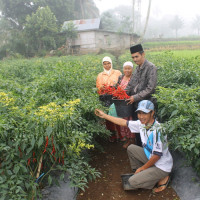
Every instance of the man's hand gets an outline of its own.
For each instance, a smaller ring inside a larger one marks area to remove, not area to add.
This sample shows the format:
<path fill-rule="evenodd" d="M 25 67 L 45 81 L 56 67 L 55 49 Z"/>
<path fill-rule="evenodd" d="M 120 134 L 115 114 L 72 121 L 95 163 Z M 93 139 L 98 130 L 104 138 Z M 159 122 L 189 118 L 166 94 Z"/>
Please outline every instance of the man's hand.
<path fill-rule="evenodd" d="M 132 104 L 134 101 L 134 97 L 132 96 L 130 96 L 130 98 L 126 100 L 129 101 L 127 104 Z"/>
<path fill-rule="evenodd" d="M 142 166 L 136 170 L 135 174 L 136 174 L 146 169 L 147 169 L 152 166 L 156 164 L 155 163 L 160 159 L 160 156 L 156 155 L 152 155 L 150 159 L 151 160 L 149 160 Z"/>
<path fill-rule="evenodd" d="M 135 174 L 136 174 L 144 170 L 143 167 L 138 168 L 135 172 Z"/>
<path fill-rule="evenodd" d="M 104 112 L 98 109 L 95 109 L 95 115 L 96 115 L 101 118 L 104 118 L 104 114 L 106 114 Z"/>

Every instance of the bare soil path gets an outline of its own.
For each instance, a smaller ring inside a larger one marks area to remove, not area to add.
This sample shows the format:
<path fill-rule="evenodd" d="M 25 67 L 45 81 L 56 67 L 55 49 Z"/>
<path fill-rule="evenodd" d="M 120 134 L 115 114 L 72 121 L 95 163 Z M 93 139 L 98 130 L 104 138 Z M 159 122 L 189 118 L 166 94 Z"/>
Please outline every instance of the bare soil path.
<path fill-rule="evenodd" d="M 104 152 L 100 152 L 96 151 L 93 152 L 92 157 L 91 165 L 101 172 L 101 177 L 96 179 L 96 181 L 89 183 L 88 188 L 84 191 L 80 191 L 78 197 L 77 195 L 77 200 L 180 200 L 175 191 L 170 186 L 165 190 L 157 194 L 153 194 L 151 190 L 140 189 L 136 191 L 123 191 L 122 184 L 120 174 L 131 173 L 128 157 L 125 149 L 122 148 L 123 143 L 121 142 L 110 143 L 106 141 L 100 141 L 104 149 Z"/>

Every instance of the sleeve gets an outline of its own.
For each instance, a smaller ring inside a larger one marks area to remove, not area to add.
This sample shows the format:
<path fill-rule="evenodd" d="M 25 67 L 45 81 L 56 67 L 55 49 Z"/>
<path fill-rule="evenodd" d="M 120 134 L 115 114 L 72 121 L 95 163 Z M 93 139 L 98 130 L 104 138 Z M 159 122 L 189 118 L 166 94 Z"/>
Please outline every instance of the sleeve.
<path fill-rule="evenodd" d="M 153 65 L 150 70 L 148 75 L 149 77 L 149 78 L 146 88 L 138 93 L 134 95 L 133 94 L 134 100 L 135 101 L 139 101 L 152 94 L 154 91 L 156 87 L 157 81 L 157 68 Z"/>
<path fill-rule="evenodd" d="M 121 78 L 123 76 L 121 72 L 119 70 L 115 70 L 117 71 L 117 77 L 118 81 L 120 76 Z"/>
<path fill-rule="evenodd" d="M 155 155 L 162 156 L 163 154 L 163 144 L 160 137 L 161 136 L 160 132 L 155 131 L 154 135 L 153 144 L 154 142 L 153 147 L 153 151 L 151 152 Z"/>
<path fill-rule="evenodd" d="M 133 86 L 134 77 L 135 71 L 131 78 L 126 88 L 126 92 L 128 96 L 129 94 L 129 96 L 133 95 L 132 89 L 133 90 L 134 89 Z"/>
<path fill-rule="evenodd" d="M 119 85 L 120 85 L 120 84 L 122 80 L 124 75 L 120 75 L 118 79 L 118 80 L 117 84 L 114 85 L 115 87 Z"/>
<path fill-rule="evenodd" d="M 128 121 L 127 124 L 128 128 L 130 129 L 131 133 L 139 133 L 140 131 L 140 121 L 138 120 L 136 121 Z"/>
<path fill-rule="evenodd" d="M 115 86 L 117 85 L 119 78 L 122 74 L 119 70 L 114 70 L 114 74 L 112 76 L 112 81 L 110 78 L 110 85 Z M 112 83 L 112 84 L 111 85 L 111 83 Z"/>

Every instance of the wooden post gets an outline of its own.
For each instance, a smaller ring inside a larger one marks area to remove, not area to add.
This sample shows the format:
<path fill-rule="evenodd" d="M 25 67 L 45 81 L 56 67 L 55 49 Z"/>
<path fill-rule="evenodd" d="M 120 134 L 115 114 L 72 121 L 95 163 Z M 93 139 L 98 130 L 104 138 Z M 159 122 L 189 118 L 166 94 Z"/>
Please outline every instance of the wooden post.
<path fill-rule="evenodd" d="M 41 169 L 42 162 L 43 158 L 43 153 L 40 158 L 40 159 L 37 172 L 36 177 L 36 179 L 39 177 Z"/>

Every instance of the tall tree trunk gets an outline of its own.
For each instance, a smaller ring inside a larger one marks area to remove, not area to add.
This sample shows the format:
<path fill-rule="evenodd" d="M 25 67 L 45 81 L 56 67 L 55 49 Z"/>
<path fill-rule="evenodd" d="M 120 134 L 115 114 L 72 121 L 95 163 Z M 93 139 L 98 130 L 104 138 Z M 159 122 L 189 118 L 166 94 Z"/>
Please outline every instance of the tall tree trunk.
<path fill-rule="evenodd" d="M 152 0 L 149 0 L 149 4 L 147 13 L 146 20 L 143 33 L 141 35 L 137 42 L 137 43 L 141 43 L 142 42 L 147 29 L 149 19 L 150 15 L 151 5 Z"/>
<path fill-rule="evenodd" d="M 134 34 L 135 28 L 135 0 L 132 0 L 132 17 L 133 25 L 133 29 L 132 30 Z"/>
<path fill-rule="evenodd" d="M 84 2 L 83 1 L 85 0 L 80 0 L 80 5 L 81 11 L 82 19 L 85 19 L 85 15 L 84 6 Z"/>

